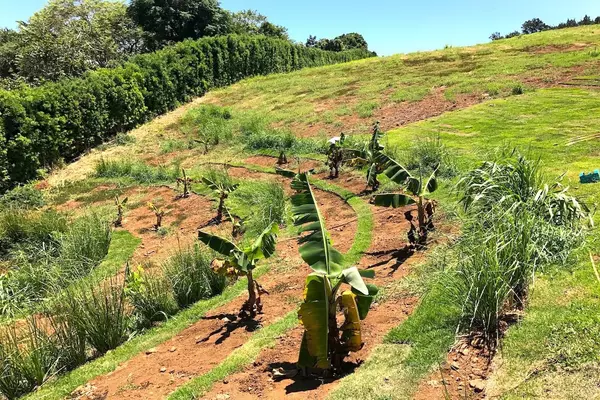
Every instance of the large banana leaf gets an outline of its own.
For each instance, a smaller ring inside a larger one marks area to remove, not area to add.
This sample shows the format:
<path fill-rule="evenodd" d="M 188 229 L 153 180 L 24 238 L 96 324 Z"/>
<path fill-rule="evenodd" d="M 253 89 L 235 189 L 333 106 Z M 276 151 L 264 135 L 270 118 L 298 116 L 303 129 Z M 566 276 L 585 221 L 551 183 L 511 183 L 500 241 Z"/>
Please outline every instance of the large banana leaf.
<path fill-rule="evenodd" d="M 230 192 L 235 190 L 239 185 L 240 184 L 229 184 L 217 182 L 205 177 L 202 177 L 202 182 L 212 190 L 215 191 Z"/>
<path fill-rule="evenodd" d="M 269 258 L 275 251 L 276 245 L 277 234 L 279 230 L 278 223 L 272 222 L 260 235 L 248 249 L 244 249 L 244 253 L 253 260 L 257 260 L 265 258 Z"/>
<path fill-rule="evenodd" d="M 373 197 L 373 201 L 375 205 L 383 207 L 388 207 L 397 208 L 406 206 L 415 203 L 415 200 L 409 196 L 402 194 L 396 194 L 393 193 L 389 194 L 378 194 Z"/>
<path fill-rule="evenodd" d="M 415 179 L 406 168 L 388 156 L 380 152 L 377 156 L 377 162 L 385 167 L 384 174 L 394 182 L 403 185 L 405 185 L 409 179 L 413 180 Z"/>
<path fill-rule="evenodd" d="M 354 289 L 366 295 L 368 294 L 368 289 L 366 285 L 363 280 L 363 278 L 359 271 L 356 267 L 350 267 L 342 271 L 342 277 L 343 277 L 342 281 L 350 285 Z"/>
<path fill-rule="evenodd" d="M 341 305 L 344 312 L 345 318 L 344 324 L 342 325 L 340 329 L 342 333 L 342 342 L 345 346 L 345 350 L 350 351 L 359 351 L 362 347 L 361 326 L 359 312 L 356 301 L 355 302 L 356 296 L 352 291 L 344 291 L 341 296 Z"/>
<path fill-rule="evenodd" d="M 304 261 L 315 271 L 330 276 L 339 276 L 342 271 L 343 256 L 331 245 L 328 234 L 326 230 L 324 220 L 321 215 L 306 173 L 301 173 L 296 176 L 292 182 L 292 188 L 299 192 L 291 197 L 292 211 L 294 218 L 294 224 L 300 227 L 300 233 L 309 233 L 300 239 L 301 245 L 299 249 L 300 254 Z"/>
<path fill-rule="evenodd" d="M 331 365 L 329 357 L 329 306 L 332 293 L 329 281 L 326 276 L 316 273 L 312 273 L 307 277 L 305 289 L 305 298 L 304 302 L 300 307 L 298 315 L 305 329 L 300 351 L 298 365 L 302 367 L 329 369 Z"/>
<path fill-rule="evenodd" d="M 359 292 L 353 288 L 352 291 L 356 296 L 355 300 L 356 302 L 360 320 L 364 320 L 369 312 L 371 304 L 373 303 L 374 299 L 377 294 L 379 290 L 375 285 L 371 284 L 367 284 L 368 294 L 364 294 Z"/>
<path fill-rule="evenodd" d="M 228 257 L 232 255 L 232 251 L 236 250 L 241 251 L 235 244 L 228 240 L 199 230 L 198 235 L 198 239 L 202 242 L 208 246 L 213 250 L 223 255 Z"/>

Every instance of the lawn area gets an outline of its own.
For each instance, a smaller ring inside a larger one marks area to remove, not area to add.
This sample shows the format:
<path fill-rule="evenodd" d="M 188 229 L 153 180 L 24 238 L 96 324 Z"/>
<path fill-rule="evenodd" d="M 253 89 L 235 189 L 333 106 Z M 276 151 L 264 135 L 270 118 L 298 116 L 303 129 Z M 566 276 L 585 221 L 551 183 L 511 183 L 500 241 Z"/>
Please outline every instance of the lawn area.
<path fill-rule="evenodd" d="M 494 367 L 486 391 L 489 396 L 509 399 L 542 397 L 560 399 L 598 398 L 600 394 L 598 372 L 600 365 L 600 344 L 596 339 L 599 333 L 600 282 L 596 280 L 587 251 L 591 250 L 598 260 L 600 236 L 596 229 L 590 233 L 587 245 L 567 267 L 553 268 L 536 276 L 524 318 L 509 329 L 494 360 Z M 455 152 L 463 166 L 475 166 L 483 160 L 493 159 L 496 150 L 516 148 L 530 157 L 541 157 L 545 171 L 551 179 L 566 173 L 563 183 L 590 205 L 600 202 L 600 186 L 596 184 L 579 185 L 578 176 L 580 172 L 600 168 L 599 138 L 572 142 L 577 139 L 598 133 L 600 104 L 600 92 L 580 89 L 551 89 L 493 101 L 388 132 L 389 145 L 405 148 L 416 138 L 437 135 Z M 408 399 L 417 388 L 415 383 L 437 370 L 454 338 L 457 312 L 444 302 L 442 294 L 433 289 L 406 322 L 389 333 L 385 344 L 376 351 L 371 359 L 350 378 L 345 379 L 330 398 L 338 399 L 349 393 L 364 393 L 366 399 Z M 451 202 L 448 185 L 437 196 L 442 203 Z"/>

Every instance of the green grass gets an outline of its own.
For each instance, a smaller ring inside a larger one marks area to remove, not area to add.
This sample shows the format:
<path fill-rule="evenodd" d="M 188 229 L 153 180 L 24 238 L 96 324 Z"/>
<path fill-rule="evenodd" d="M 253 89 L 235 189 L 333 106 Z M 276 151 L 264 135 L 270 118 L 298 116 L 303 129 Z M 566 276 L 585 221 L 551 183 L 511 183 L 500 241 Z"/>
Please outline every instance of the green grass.
<path fill-rule="evenodd" d="M 295 124 L 295 131 L 300 132 L 310 125 L 319 124 L 333 126 L 330 114 L 324 111 L 330 110 L 337 115 L 356 115 L 362 120 L 355 128 L 377 115 L 376 108 L 386 104 L 401 101 L 418 101 L 426 96 L 434 88 L 442 88 L 446 99 L 453 100 L 462 95 L 502 97 L 513 95 L 513 89 L 520 85 L 529 90 L 527 82 L 536 79 L 542 82 L 572 66 L 583 65 L 583 74 L 594 75 L 593 71 L 598 59 L 590 52 L 600 44 L 600 31 L 596 26 L 551 31 L 469 47 L 456 47 L 430 52 L 424 52 L 361 60 L 339 65 L 303 70 L 288 74 L 252 78 L 208 94 L 207 101 L 230 107 L 232 111 L 243 110 L 256 111 L 268 116 L 271 120 L 285 125 Z M 534 53 L 547 45 L 568 46 L 574 43 L 585 43 L 585 47 L 566 50 L 560 49 L 547 53 Z"/>
<path fill-rule="evenodd" d="M 67 396 L 79 386 L 99 376 L 113 371 L 123 362 L 141 353 L 164 342 L 195 323 L 208 312 L 231 301 L 236 297 L 244 293 L 247 284 L 244 277 L 225 290 L 222 295 L 198 302 L 189 308 L 181 312 L 160 326 L 153 328 L 125 343 L 107 354 L 84 365 L 44 385 L 36 392 L 25 397 L 28 399 L 61 399 Z M 259 267 L 254 274 L 259 277 L 269 270 L 265 267 Z"/>

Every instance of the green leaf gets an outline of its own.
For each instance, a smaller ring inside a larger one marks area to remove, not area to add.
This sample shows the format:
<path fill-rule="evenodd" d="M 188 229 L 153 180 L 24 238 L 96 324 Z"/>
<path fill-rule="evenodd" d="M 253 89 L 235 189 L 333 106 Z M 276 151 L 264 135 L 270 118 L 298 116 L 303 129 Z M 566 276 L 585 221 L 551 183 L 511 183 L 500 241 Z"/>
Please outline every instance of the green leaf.
<path fill-rule="evenodd" d="M 260 259 L 267 258 L 274 254 L 276 248 L 276 244 L 277 234 L 279 230 L 278 223 L 272 222 L 260 235 L 254 242 L 251 247 L 243 250 L 247 257 L 255 261 Z"/>
<path fill-rule="evenodd" d="M 379 290 L 375 285 L 371 284 L 367 284 L 368 294 L 363 294 L 353 288 L 352 291 L 356 296 L 356 302 L 358 309 L 359 315 L 361 320 L 365 319 L 369 311 L 370 307 L 373 302 L 375 297 Z"/>
<path fill-rule="evenodd" d="M 366 284 L 365 284 L 359 271 L 356 267 L 350 267 L 342 271 L 343 281 L 351 286 L 352 288 L 365 295 L 368 295 L 368 290 Z"/>
<path fill-rule="evenodd" d="M 373 270 L 359 270 L 360 275 L 364 278 L 368 278 L 373 279 L 375 276 L 375 271 Z"/>
<path fill-rule="evenodd" d="M 373 201 L 376 206 L 397 208 L 406 206 L 411 204 L 415 204 L 415 200 L 409 196 L 402 194 L 395 194 L 379 194 L 374 196 Z"/>
<path fill-rule="evenodd" d="M 331 245 L 328 233 L 327 233 L 324 220 L 320 213 L 306 173 L 302 173 L 297 175 L 292 182 L 292 188 L 300 192 L 291 198 L 294 221 L 295 226 L 299 226 L 302 233 L 308 233 L 299 240 L 301 244 L 299 251 L 302 258 L 314 271 L 330 276 L 338 276 L 342 271 L 343 256 Z"/>
<path fill-rule="evenodd" d="M 298 363 L 300 367 L 306 367 L 328 369 L 331 367 L 328 349 L 329 343 L 328 339 L 329 331 L 329 308 L 331 293 L 331 289 L 327 277 L 316 273 L 312 273 L 307 277 L 305 289 L 305 299 L 299 310 L 299 318 L 303 325 L 305 330 Z"/>
<path fill-rule="evenodd" d="M 432 193 L 436 191 L 438 187 L 438 183 L 436 177 L 437 170 L 435 170 L 430 176 L 424 186 L 424 187 L 428 193 Z M 426 193 L 422 193 L 422 195 L 424 194 Z"/>
<path fill-rule="evenodd" d="M 275 169 L 276 174 L 289 178 L 293 178 L 296 176 L 296 172 L 289 170 L 284 169 L 277 167 Z"/>
<path fill-rule="evenodd" d="M 406 184 L 409 178 L 414 178 L 407 169 L 396 161 L 386 155 L 382 153 L 379 153 L 376 158 L 378 162 L 386 168 L 384 174 L 394 182 L 402 185 Z"/>
<path fill-rule="evenodd" d="M 226 239 L 201 231 L 198 231 L 198 239 L 202 242 L 208 246 L 213 250 L 223 255 L 228 257 L 232 255 L 232 251 L 239 250 L 235 244 Z"/>

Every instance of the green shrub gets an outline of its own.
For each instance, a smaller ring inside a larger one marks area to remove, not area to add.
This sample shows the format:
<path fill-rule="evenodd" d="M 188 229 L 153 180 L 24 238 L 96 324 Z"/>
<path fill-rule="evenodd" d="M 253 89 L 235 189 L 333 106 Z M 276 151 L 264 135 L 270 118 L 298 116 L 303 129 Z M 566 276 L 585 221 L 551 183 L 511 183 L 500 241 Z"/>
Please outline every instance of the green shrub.
<path fill-rule="evenodd" d="M 163 267 L 164 274 L 168 279 L 173 289 L 174 294 L 179 307 L 184 308 L 200 300 L 209 298 L 222 293 L 227 283 L 225 277 L 214 272 L 211 268 L 212 257 L 206 252 L 201 250 L 196 244 L 193 248 L 189 248 L 184 250 L 180 249 L 166 261 Z"/>
<path fill-rule="evenodd" d="M 399 159 L 405 160 L 406 166 L 409 170 L 416 171 L 420 168 L 424 168 L 424 173 L 430 173 L 437 168 L 438 171 L 437 176 L 448 178 L 452 178 L 458 174 L 458 169 L 454 161 L 455 158 L 445 145 L 441 141 L 440 137 L 427 137 L 416 141 L 408 150 L 399 155 Z"/>
<path fill-rule="evenodd" d="M 0 89 L 0 192 L 18 184 L 36 178 L 40 170 L 54 165 L 63 159 L 70 161 L 88 149 L 157 115 L 163 114 L 195 96 L 200 96 L 213 87 L 225 86 L 247 77 L 286 72 L 303 68 L 337 63 L 372 56 L 371 52 L 360 50 L 329 52 L 294 44 L 288 41 L 262 36 L 242 36 L 233 35 L 184 41 L 156 52 L 136 56 L 117 68 L 96 70 L 76 79 L 67 79 L 33 88 L 24 87 L 9 91 Z"/>
<path fill-rule="evenodd" d="M 175 299 L 171 283 L 164 275 L 154 272 L 146 272 L 141 267 L 136 270 L 128 273 L 127 279 L 126 292 L 129 301 L 134 309 L 135 326 L 139 329 L 148 328 L 155 322 L 164 321 L 179 311 L 179 307 Z"/>
<path fill-rule="evenodd" d="M 181 121 L 181 131 L 187 136 L 191 143 L 195 142 L 201 145 L 206 153 L 211 147 L 215 146 L 224 141 L 230 140 L 233 135 L 233 126 L 231 122 L 232 117 L 231 113 L 228 109 L 212 105 L 205 105 L 188 111 Z"/>
<path fill-rule="evenodd" d="M 65 217 L 54 211 L 32 211 L 20 209 L 12 209 L 8 210 L 0 211 L 0 257 L 8 252 L 14 247 L 20 244 L 32 244 L 37 246 L 53 242 L 56 235 L 67 230 L 67 221 Z"/>
<path fill-rule="evenodd" d="M 29 209 L 42 208 L 45 204 L 44 198 L 42 192 L 31 185 L 20 185 L 9 191 L 2 196 L 0 196 L 0 209 L 5 208 L 9 208 L 14 209 L 18 208 Z"/>
<path fill-rule="evenodd" d="M 60 351 L 56 344 L 40 325 L 39 321 L 33 317 L 28 319 L 26 329 L 10 326 L 0 333 L 0 392 L 9 399 L 15 399 L 31 391 L 36 387 L 41 385 L 57 371 L 60 359 Z"/>
<path fill-rule="evenodd" d="M 110 244 L 112 233 L 111 225 L 106 219 L 101 217 L 96 213 L 90 213 L 74 221 L 70 226 L 67 232 L 60 236 L 59 240 L 60 250 L 60 261 L 62 265 L 62 270 L 64 278 L 68 280 L 80 278 L 86 275 L 106 257 Z"/>
<path fill-rule="evenodd" d="M 84 332 L 86 340 L 98 353 L 103 354 L 110 350 L 115 348 L 126 340 L 131 322 L 131 315 L 126 306 L 124 285 L 113 280 L 108 280 L 97 286 L 86 283 L 82 283 L 67 290 L 60 300 L 63 316 L 68 324 L 77 332 Z"/>

